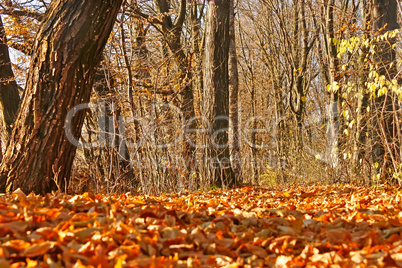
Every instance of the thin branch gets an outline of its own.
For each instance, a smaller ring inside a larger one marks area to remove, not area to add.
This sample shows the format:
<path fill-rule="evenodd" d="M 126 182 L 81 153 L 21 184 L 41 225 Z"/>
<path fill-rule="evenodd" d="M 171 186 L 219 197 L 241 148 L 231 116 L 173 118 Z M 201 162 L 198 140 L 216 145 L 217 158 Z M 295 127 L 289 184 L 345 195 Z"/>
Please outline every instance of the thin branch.
<path fill-rule="evenodd" d="M 39 21 L 42 21 L 44 16 L 44 14 L 42 13 L 29 10 L 24 10 L 16 9 L 12 7 L 8 8 L 1 5 L 0 14 L 5 15 L 7 15 L 15 17 L 19 17 L 23 16 L 33 18 Z"/>

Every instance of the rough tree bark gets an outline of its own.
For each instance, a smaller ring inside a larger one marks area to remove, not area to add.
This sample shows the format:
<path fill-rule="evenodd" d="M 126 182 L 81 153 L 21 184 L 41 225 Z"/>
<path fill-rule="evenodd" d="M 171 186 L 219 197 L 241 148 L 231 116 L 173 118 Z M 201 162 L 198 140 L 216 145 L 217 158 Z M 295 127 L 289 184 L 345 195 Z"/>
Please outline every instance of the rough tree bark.
<path fill-rule="evenodd" d="M 72 136 L 79 138 L 86 110 L 77 110 L 73 119 L 69 121 L 65 118 L 69 111 L 79 104 L 88 103 L 97 66 L 120 7 L 122 0 L 54 0 L 49 7 L 36 38 L 35 42 L 24 95 L 10 140 L 0 168 L 0 191 L 10 191 L 20 188 L 25 192 L 32 192 L 44 194 L 54 190 L 67 190 L 72 164 L 75 154 L 76 146 L 70 142 Z M 64 128 L 70 123 L 71 129 Z"/>
<path fill-rule="evenodd" d="M 229 82 L 228 69 L 229 47 L 229 22 L 230 0 L 217 0 L 208 2 L 208 6 L 205 37 L 204 88 L 204 101 L 203 112 L 207 119 L 211 120 L 212 130 L 211 140 L 212 144 L 207 153 L 208 157 L 207 161 L 212 169 L 212 173 L 214 181 L 223 186 L 234 183 L 234 173 L 230 162 L 230 158 L 228 142 L 229 118 Z"/>
<path fill-rule="evenodd" d="M 7 43 L 5 31 L 2 20 L 0 17 L 0 100 L 2 119 L 2 126 L 5 131 L 2 135 L 3 142 L 6 144 L 9 136 L 12 130 L 12 125 L 14 122 L 17 115 L 19 104 L 20 98 L 18 90 L 18 86 L 15 80 L 14 74 L 11 65 Z"/>

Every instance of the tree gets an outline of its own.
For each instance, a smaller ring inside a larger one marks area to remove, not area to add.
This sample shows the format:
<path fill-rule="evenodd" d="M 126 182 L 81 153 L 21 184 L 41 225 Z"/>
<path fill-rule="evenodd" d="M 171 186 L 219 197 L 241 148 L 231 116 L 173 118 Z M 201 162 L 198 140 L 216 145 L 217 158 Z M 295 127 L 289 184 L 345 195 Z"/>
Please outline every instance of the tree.
<path fill-rule="evenodd" d="M 180 0 L 180 9 L 175 23 L 174 24 L 169 13 L 170 6 L 168 1 L 164 0 L 157 0 L 156 3 L 159 13 L 163 15 L 163 19 L 161 21 L 161 27 L 160 31 L 163 33 L 164 39 L 172 55 L 176 60 L 177 70 L 180 82 L 184 84 L 183 88 L 180 93 L 180 107 L 183 113 L 185 120 L 190 120 L 195 116 L 194 107 L 193 92 L 191 83 L 186 81 L 191 79 L 191 71 L 189 68 L 189 63 L 188 58 L 185 54 L 182 47 L 181 40 L 183 26 L 186 16 L 186 8 L 188 0 Z M 194 149 L 189 142 L 184 141 L 182 154 L 184 159 L 188 158 L 190 161 L 192 167 L 194 162 L 193 160 L 194 156 Z M 187 176 L 190 174 L 189 169 L 182 173 Z"/>
<path fill-rule="evenodd" d="M 234 1 L 232 0 L 230 2 L 229 27 L 229 58 L 228 62 L 229 78 L 229 114 L 230 118 L 229 127 L 229 144 L 231 164 L 235 172 L 235 174 L 239 179 L 241 168 L 239 161 L 240 141 L 240 133 L 238 115 L 239 108 L 238 95 L 239 84 L 237 59 L 236 46 L 235 23 Z"/>
<path fill-rule="evenodd" d="M 340 76 L 336 76 L 339 70 L 339 63 L 337 57 L 337 53 L 335 43 L 330 41 L 335 38 L 334 18 L 334 14 L 335 0 L 324 1 L 325 13 L 325 31 L 326 39 L 325 37 L 326 44 L 325 42 L 326 53 L 328 65 L 325 71 L 325 76 L 328 84 L 332 84 L 338 81 Z M 334 149 L 338 149 L 339 144 L 338 142 L 339 124 L 336 122 L 338 117 L 338 107 L 341 103 L 338 91 L 332 91 L 328 94 L 330 94 L 329 113 L 329 117 L 327 129 L 327 137 L 329 145 L 329 151 L 327 148 L 327 156 L 331 165 L 336 166 L 338 161 L 337 156 Z"/>
<path fill-rule="evenodd" d="M 358 89 L 356 115 L 356 125 L 353 143 L 353 152 L 351 164 L 352 176 L 355 179 L 362 176 L 364 166 L 363 164 L 367 149 L 367 143 L 368 121 L 369 113 L 367 110 L 369 103 L 370 95 L 367 91 L 366 83 L 368 76 L 369 69 L 366 63 L 367 61 L 367 55 L 369 55 L 369 49 L 364 47 L 357 53 L 358 57 L 357 72 L 357 87 Z M 369 38 L 369 12 L 367 6 L 364 2 L 361 5 L 362 25 L 366 25 L 363 33 L 365 38 Z"/>
<path fill-rule="evenodd" d="M 66 116 L 76 105 L 88 102 L 97 66 L 120 7 L 122 0 L 97 1 L 93 0 L 54 0 L 49 7 L 36 38 L 35 42 L 24 95 L 11 137 L 0 168 L 0 188 L 1 192 L 14 190 L 20 188 L 26 192 L 33 192 L 42 194 L 59 189 L 63 190 L 67 189 L 72 164 L 75 154 L 76 146 L 70 142 L 72 136 L 78 138 L 81 132 L 85 111 L 79 109 L 71 121 L 66 121 Z"/>
<path fill-rule="evenodd" d="M 43 14 L 36 10 L 41 10 L 46 3 L 44 1 L 41 3 L 37 3 L 29 8 L 27 3 L 22 3 L 22 4 L 10 1 L 6 1 L 3 5 L 0 5 L 0 13 L 9 16 L 8 22 L 12 22 L 12 30 L 8 27 L 9 32 L 18 33 L 19 40 L 14 40 L 15 36 L 9 40 L 4 27 L 3 18 L 0 18 L 0 99 L 1 109 L 0 113 L 2 117 L 2 140 L 4 144 L 6 144 L 11 134 L 13 124 L 16 118 L 19 106 L 20 99 L 19 90 L 20 88 L 17 84 L 13 69 L 12 70 L 9 52 L 9 46 L 25 54 L 29 53 L 30 47 L 33 41 L 31 37 L 36 31 L 36 27 L 32 27 L 35 25 L 43 18 Z"/>
<path fill-rule="evenodd" d="M 44 0 L 40 1 L 5 1 L 5 3 L 0 5 L 0 14 L 7 16 L 7 20 L 2 21 L 7 24 L 7 45 L 12 48 L 26 55 L 30 54 L 35 37 L 39 27 L 40 22 L 43 20 L 44 12 L 46 9 L 50 0 Z"/>
<path fill-rule="evenodd" d="M 203 101 L 203 114 L 210 122 L 212 126 L 212 133 L 210 136 L 211 145 L 207 152 L 209 167 L 213 169 L 211 172 L 212 179 L 223 186 L 234 183 L 234 173 L 230 161 L 228 132 L 229 128 L 229 80 L 228 69 L 229 47 L 230 40 L 229 35 L 230 0 L 217 0 L 215 1 L 209 1 L 206 21 L 205 40 L 204 84 Z"/>
<path fill-rule="evenodd" d="M 381 169 L 382 177 L 387 176 L 391 170 L 396 171 L 398 162 L 397 155 L 399 152 L 396 134 L 396 128 L 399 124 L 395 114 L 396 106 L 392 92 L 389 91 L 373 100 L 373 111 L 375 112 L 373 126 L 373 140 L 374 144 L 373 153 L 373 160 Z M 373 12 L 372 16 L 373 24 L 374 31 L 391 31 L 399 28 L 397 12 L 398 6 L 396 0 L 373 0 Z M 385 77 L 390 80 L 397 79 L 396 56 L 396 52 L 392 47 L 396 42 L 396 37 L 383 41 L 379 41 L 376 50 L 377 57 L 375 58 L 378 70 L 378 74 Z"/>
<path fill-rule="evenodd" d="M 18 110 L 20 98 L 18 90 L 18 86 L 15 80 L 13 71 L 11 67 L 10 57 L 6 40 L 6 36 L 5 31 L 2 20 L 0 17 L 0 101 L 3 119 L 2 126 L 5 132 L 3 130 L 3 141 L 5 144 L 8 139 L 8 136 L 11 134 L 12 126 L 16 117 Z"/>

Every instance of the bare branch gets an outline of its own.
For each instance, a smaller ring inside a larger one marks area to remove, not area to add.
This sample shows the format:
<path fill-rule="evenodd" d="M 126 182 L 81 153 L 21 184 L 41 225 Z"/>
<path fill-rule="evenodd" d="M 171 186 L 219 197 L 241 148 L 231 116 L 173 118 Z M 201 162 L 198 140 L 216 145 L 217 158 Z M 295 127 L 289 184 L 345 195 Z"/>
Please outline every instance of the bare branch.
<path fill-rule="evenodd" d="M 17 9 L 13 7 L 5 7 L 1 5 L 0 6 L 1 6 L 0 13 L 0 14 L 13 16 L 14 17 L 26 16 L 27 17 L 33 18 L 39 21 L 42 21 L 43 17 L 44 14 L 30 10 L 23 10 Z"/>

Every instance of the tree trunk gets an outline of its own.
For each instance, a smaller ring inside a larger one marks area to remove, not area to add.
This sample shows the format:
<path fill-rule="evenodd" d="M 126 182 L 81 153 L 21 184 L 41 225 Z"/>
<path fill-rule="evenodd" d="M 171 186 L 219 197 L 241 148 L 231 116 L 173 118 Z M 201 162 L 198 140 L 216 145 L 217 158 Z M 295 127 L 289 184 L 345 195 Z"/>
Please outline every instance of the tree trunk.
<path fill-rule="evenodd" d="M 359 52 L 358 65 L 358 74 L 357 82 L 358 90 L 356 116 L 356 131 L 354 136 L 353 147 L 353 152 L 351 166 L 353 179 L 358 179 L 364 177 L 363 164 L 366 156 L 367 146 L 368 119 L 369 115 L 367 108 L 369 105 L 370 95 L 367 91 L 366 86 L 367 78 L 368 80 L 367 74 L 369 71 L 367 64 L 365 64 L 366 59 L 369 52 L 367 48 L 362 48 L 362 52 Z M 367 7 L 363 5 L 361 8 L 362 22 L 366 25 L 370 25 L 367 23 L 369 20 L 369 13 Z M 368 33 L 369 27 L 364 29 L 364 34 L 366 38 L 370 38 Z"/>
<path fill-rule="evenodd" d="M 214 180 L 223 187 L 234 182 L 234 173 L 230 162 L 230 158 L 228 142 L 229 118 L 229 85 L 228 68 L 229 46 L 229 20 L 230 0 L 217 0 L 208 2 L 208 7 L 206 23 L 205 58 L 204 66 L 205 70 L 204 81 L 204 103 L 203 112 L 212 125 L 212 134 L 210 137 L 211 145 L 207 153 L 208 157 L 207 162 L 212 173 Z"/>
<path fill-rule="evenodd" d="M 339 97 L 341 93 L 337 91 L 330 91 L 330 101 L 329 106 L 327 109 L 328 117 L 327 135 L 327 139 L 326 158 L 331 167 L 335 168 L 338 164 L 338 153 L 337 155 L 339 144 L 339 132 L 339 123 L 340 119 L 338 117 L 339 111 L 339 107 L 341 103 Z M 334 14 L 335 0 L 330 0 L 325 3 L 326 13 L 326 33 L 327 57 L 328 65 L 327 76 L 331 85 L 339 80 L 337 74 L 339 70 L 339 61 L 337 57 L 337 50 L 335 45 L 332 41 L 336 34 L 334 26 Z"/>
<path fill-rule="evenodd" d="M 304 0 L 293 2 L 293 39 L 292 44 L 293 48 L 292 51 L 294 60 L 292 73 L 291 75 L 292 79 L 291 83 L 289 101 L 290 107 L 295 116 L 296 126 L 296 147 L 299 154 L 304 147 L 303 142 L 303 126 L 306 113 L 306 99 L 310 82 L 307 73 L 309 63 L 309 59 L 312 46 L 316 38 L 313 38 L 309 43 L 309 33 L 307 27 L 307 14 L 305 8 L 306 4 Z"/>
<path fill-rule="evenodd" d="M 6 144 L 9 136 L 12 130 L 12 125 L 14 122 L 17 115 L 19 104 L 20 98 L 18 90 L 18 86 L 15 80 L 14 74 L 11 65 L 7 43 L 5 31 L 1 17 L 0 19 L 0 101 L 2 118 L 2 122 L 1 122 L 3 130 L 2 137 L 3 143 Z"/>
<path fill-rule="evenodd" d="M 395 127 L 397 123 L 394 116 L 394 107 L 398 105 L 394 103 L 394 97 L 390 89 L 386 94 L 373 100 L 373 111 L 375 114 L 373 124 L 373 140 L 374 144 L 373 153 L 373 161 L 379 165 L 382 178 L 388 178 L 391 172 L 389 171 L 396 171 L 399 160 L 397 157 L 397 149 Z M 379 31 L 384 28 L 384 32 L 399 29 L 397 13 L 398 7 L 396 0 L 373 0 L 373 18 L 374 30 Z M 376 63 L 378 67 L 377 71 L 380 75 L 384 75 L 388 80 L 397 79 L 396 56 L 396 52 L 391 46 L 396 43 L 396 38 L 389 38 L 385 41 L 380 41 L 377 45 L 377 54 Z"/>
<path fill-rule="evenodd" d="M 230 156 L 231 164 L 235 173 L 237 182 L 239 180 L 241 175 L 240 142 L 240 137 L 239 118 L 238 112 L 239 110 L 238 93 L 239 86 L 238 69 L 236 47 L 235 24 L 234 1 L 232 0 L 230 2 L 229 34 L 229 63 L 228 61 L 229 67 L 229 115 L 230 119 L 229 126 L 229 138 Z"/>
<path fill-rule="evenodd" d="M 73 160 L 77 146 L 70 141 L 79 139 L 86 110 L 75 109 L 77 105 L 89 102 L 90 94 L 97 66 L 120 7 L 122 0 L 56 0 L 51 3 L 37 36 L 34 46 L 32 59 L 28 75 L 24 96 L 7 149 L 0 167 L 0 191 L 12 191 L 20 187 L 26 193 L 32 192 L 44 194 L 54 190 L 67 190 Z M 73 114 L 74 118 L 66 118 L 68 114 Z"/>
<path fill-rule="evenodd" d="M 202 108 L 201 109 L 202 104 L 199 98 L 202 96 L 203 82 L 203 43 L 204 39 L 202 34 L 200 30 L 201 26 L 201 19 L 203 16 L 202 7 L 198 12 L 198 7 L 199 3 L 195 1 L 191 1 L 190 5 L 191 7 L 190 19 L 191 23 L 191 48 L 193 52 L 193 55 L 191 55 L 191 62 L 190 66 L 194 66 L 192 74 L 192 88 L 193 92 L 194 112 L 195 116 L 200 116 Z"/>
<path fill-rule="evenodd" d="M 177 69 L 180 82 L 184 82 L 185 84 L 181 90 L 179 97 L 180 103 L 180 108 L 183 113 L 186 122 L 191 122 L 195 115 L 194 106 L 193 90 L 192 85 L 190 82 L 192 78 L 191 69 L 189 65 L 189 61 L 184 52 L 182 47 L 181 38 L 183 25 L 186 15 L 187 0 L 180 0 L 180 10 L 175 23 L 174 24 L 170 15 L 169 16 L 170 4 L 167 0 L 157 0 L 155 2 L 159 12 L 163 15 L 162 24 L 162 30 L 163 32 L 170 51 L 174 59 L 176 59 Z M 194 149 L 190 142 L 186 139 L 194 140 L 186 135 L 183 141 L 182 158 L 191 164 L 182 171 L 183 177 L 188 177 L 192 168 L 194 165 Z M 188 128 L 194 129 L 194 123 L 186 127 Z"/>

